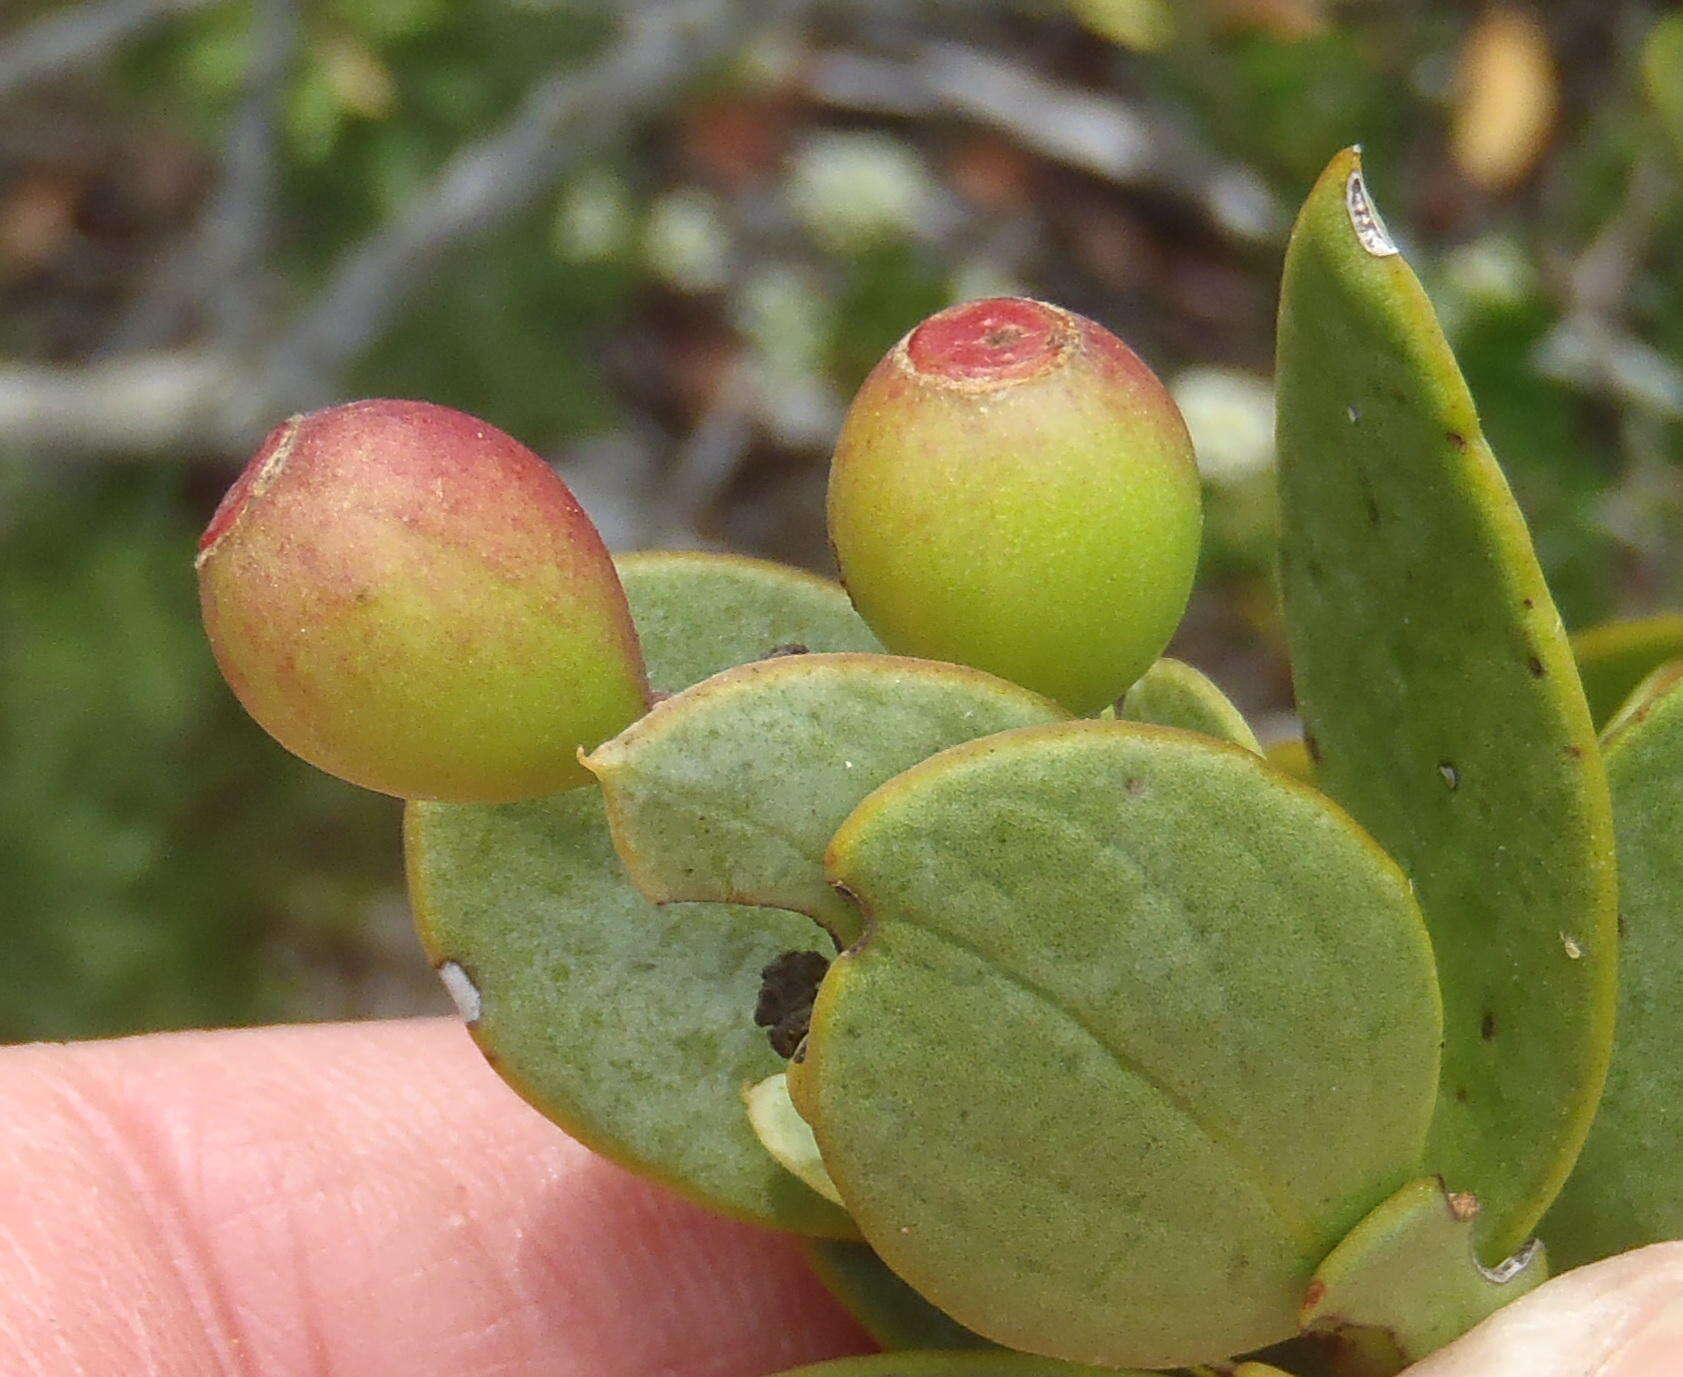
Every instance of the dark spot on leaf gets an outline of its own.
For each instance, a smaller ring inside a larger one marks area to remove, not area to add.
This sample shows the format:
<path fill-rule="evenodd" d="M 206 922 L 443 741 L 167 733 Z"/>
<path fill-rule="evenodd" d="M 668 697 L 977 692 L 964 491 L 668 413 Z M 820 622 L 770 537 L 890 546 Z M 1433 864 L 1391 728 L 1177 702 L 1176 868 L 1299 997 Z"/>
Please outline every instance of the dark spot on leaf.
<path fill-rule="evenodd" d="M 1142 797 L 1147 791 L 1147 784 L 1143 779 L 1131 778 L 1125 782 L 1125 791 L 1132 797 Z"/>
<path fill-rule="evenodd" d="M 773 647 L 763 658 L 772 659 L 808 654 L 810 648 L 802 643 L 792 642 Z"/>
<path fill-rule="evenodd" d="M 1533 677 L 1540 678 L 1545 677 L 1546 671 L 1542 662 L 1538 656 L 1533 655 L 1528 658 L 1528 666 Z"/>
<path fill-rule="evenodd" d="M 1628 927 L 1626 918 L 1622 911 L 1617 916 L 1617 933 L 1620 940 L 1624 940 L 1628 935 Z"/>
<path fill-rule="evenodd" d="M 1308 1310 L 1318 1305 L 1324 1297 L 1327 1289 L 1326 1283 L 1321 1278 L 1315 1278 L 1310 1283 L 1305 1292 L 1302 1303 L 1302 1310 Z"/>
<path fill-rule="evenodd" d="M 761 971 L 761 986 L 754 1013 L 755 1025 L 767 1028 L 772 1048 L 787 1060 L 797 1051 L 809 1028 L 813 1001 L 830 963 L 821 953 L 809 950 L 784 952 Z"/>
<path fill-rule="evenodd" d="M 1313 734 L 1305 733 L 1304 741 L 1306 752 L 1311 761 L 1318 766 L 1322 760 L 1322 753 L 1318 740 Z"/>
<path fill-rule="evenodd" d="M 1574 760 L 1581 759 L 1583 754 L 1582 748 L 1576 745 L 1570 744 L 1565 747 L 1565 752 L 1568 757 Z"/>
<path fill-rule="evenodd" d="M 1454 1091 L 1454 1096 L 1457 1102 L 1462 1104 L 1466 1104 L 1469 1098 L 1467 1089 L 1464 1087 L 1459 1087 Z"/>
<path fill-rule="evenodd" d="M 1494 1013 L 1486 1011 L 1481 1022 L 1481 1037 L 1486 1041 L 1492 1040 L 1496 1033 L 1497 1022 Z"/>
<path fill-rule="evenodd" d="M 803 1037 L 789 1058 L 792 1063 L 797 1065 L 802 1064 L 806 1061 L 807 1051 L 807 1041 Z"/>
<path fill-rule="evenodd" d="M 1527 597 L 1522 600 L 1523 607 L 1528 610 L 1532 610 L 1535 606 L 1533 598 Z"/>
<path fill-rule="evenodd" d="M 1463 452 L 1467 450 L 1469 446 L 1469 442 L 1466 437 L 1455 431 L 1446 431 L 1446 437 L 1455 447 Z"/>
<path fill-rule="evenodd" d="M 1367 511 L 1370 524 L 1377 526 L 1380 522 L 1380 511 L 1376 502 L 1370 496 L 1367 501 Z"/>

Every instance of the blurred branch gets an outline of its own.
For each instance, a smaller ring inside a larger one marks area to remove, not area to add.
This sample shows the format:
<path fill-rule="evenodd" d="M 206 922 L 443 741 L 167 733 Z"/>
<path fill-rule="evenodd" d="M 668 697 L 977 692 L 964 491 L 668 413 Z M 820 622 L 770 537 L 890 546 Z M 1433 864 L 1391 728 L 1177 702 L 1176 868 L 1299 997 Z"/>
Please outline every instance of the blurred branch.
<path fill-rule="evenodd" d="M 415 198 L 409 211 L 344 254 L 318 298 L 284 335 L 267 369 L 279 389 L 308 400 L 320 396 L 339 369 L 376 339 L 429 268 L 450 249 L 526 206 L 568 170 L 594 154 L 636 120 L 675 101 L 687 87 L 687 79 L 719 58 L 750 29 L 750 20 L 766 6 L 728 3 L 724 0 L 677 0 L 657 7 L 629 7 L 624 35 L 599 63 L 583 71 L 558 74 L 533 86 L 518 113 L 501 131 L 456 153 L 429 190 Z"/>
<path fill-rule="evenodd" d="M 1114 93 L 1097 93 L 1050 81 L 1008 59 L 974 47 L 948 42 L 922 43 L 904 60 L 841 50 L 819 55 L 807 74 L 807 90 L 814 99 L 842 108 L 895 117 L 954 115 L 988 125 L 1038 154 L 1122 185 L 1155 187 L 1200 205 L 1221 230 L 1243 241 L 1270 241 L 1280 236 L 1288 222 L 1271 192 L 1247 169 L 1211 158 L 1179 130 L 1122 103 Z"/>
<path fill-rule="evenodd" d="M 229 405 L 244 384 L 242 373 L 231 358 L 196 352 L 159 352 L 76 366 L 0 365 L 0 442 L 22 452 L 105 452 L 142 458 L 227 439 Z"/>
<path fill-rule="evenodd" d="M 253 344 L 263 323 L 263 284 L 275 210 L 276 163 L 286 92 L 301 46 L 302 28 L 298 0 L 265 0 L 254 7 L 252 18 L 253 53 L 247 74 L 245 95 L 233 119 L 220 165 L 220 176 L 190 241 L 159 271 L 150 289 L 129 309 L 114 330 L 104 352 L 108 354 L 169 343 L 185 332 L 198 308 L 209 308 L 213 338 L 234 348 Z"/>
<path fill-rule="evenodd" d="M 0 42 L 0 101 L 27 87 L 59 76 L 72 69 L 101 60 L 133 36 L 166 19 L 210 6 L 216 0 L 108 0 L 104 3 L 71 3 Z"/>
<path fill-rule="evenodd" d="M 1654 150 L 1640 158 L 1632 169 L 1621 203 L 1587 247 L 1558 274 L 1565 314 L 1537 348 L 1536 363 L 1540 371 L 1586 391 L 1605 394 L 1619 404 L 1672 419 L 1683 418 L 1683 367 L 1635 335 L 1623 319 L 1638 274 L 1678 188 L 1667 150 Z"/>
<path fill-rule="evenodd" d="M 338 371 L 379 336 L 443 255 L 532 202 L 572 167 L 682 97 L 691 82 L 769 14 L 789 11 L 800 0 L 671 0 L 658 6 L 629 6 L 622 35 L 597 62 L 555 75 L 536 83 L 505 128 L 460 150 L 402 215 L 343 254 L 320 293 L 262 356 L 239 358 L 226 338 L 214 349 L 191 353 L 133 351 L 81 368 L 0 367 L 0 438 L 34 451 L 151 453 L 208 449 L 236 452 L 248 445 L 275 414 L 330 400 Z M 295 19 L 272 18 L 267 53 L 253 69 L 250 99 L 232 139 L 225 183 L 200 231 L 201 263 L 237 265 L 245 252 L 261 252 L 244 239 L 255 219 L 268 214 L 273 93 L 296 37 L 286 32 Z"/>

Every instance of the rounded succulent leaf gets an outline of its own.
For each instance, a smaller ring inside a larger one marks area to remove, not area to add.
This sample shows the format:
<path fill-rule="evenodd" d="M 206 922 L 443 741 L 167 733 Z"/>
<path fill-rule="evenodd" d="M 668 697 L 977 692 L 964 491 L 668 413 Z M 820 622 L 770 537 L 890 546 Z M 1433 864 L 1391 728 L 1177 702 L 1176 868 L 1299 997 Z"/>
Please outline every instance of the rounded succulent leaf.
<path fill-rule="evenodd" d="M 1260 754 L 1262 749 L 1245 718 L 1214 682 L 1194 667 L 1179 660 L 1164 658 L 1157 660 L 1123 697 L 1118 715 L 1123 719 L 1180 728 L 1223 740 Z"/>
<path fill-rule="evenodd" d="M 825 882 L 822 857 L 836 828 L 868 792 L 903 770 L 954 744 L 1010 728 L 1060 720 L 1067 715 L 1057 705 L 1013 684 L 962 666 L 879 655 L 815 654 L 768 660 L 727 671 L 659 704 L 633 727 L 595 751 L 585 762 L 602 782 L 617 845 L 635 882 L 653 899 L 750 903 L 793 909 L 820 921 L 844 943 L 859 933 L 858 910 Z"/>
<path fill-rule="evenodd" d="M 842 1305 L 880 1346 L 892 1351 L 921 1350 L 991 1349 L 997 1347 L 941 1312 L 894 1273 L 868 1245 L 857 1241 L 813 1239 L 805 1247 L 814 1272 Z"/>
<path fill-rule="evenodd" d="M 846 1238 L 856 1234 L 846 1215 L 767 1155 L 744 1112 L 742 1089 L 776 1073 L 783 1064 L 752 1017 L 763 968 L 789 949 L 834 950 L 811 921 L 791 913 L 721 905 L 653 906 L 627 880 L 615 856 L 598 790 L 588 789 L 511 805 L 411 804 L 405 816 L 410 898 L 427 953 L 456 993 L 474 1038 L 503 1078 L 544 1114 L 597 1152 L 724 1213 L 779 1228 Z"/>
<path fill-rule="evenodd" d="M 291 419 L 271 435 L 222 503 L 202 539 L 197 564 L 205 625 L 222 672 L 249 713 L 283 745 L 314 765 L 358 785 L 407 798 L 495 803 L 542 795 L 589 781 L 575 757 L 638 717 L 647 703 L 643 665 L 623 592 L 600 537 L 562 480 L 534 454 L 500 431 L 457 411 L 416 402 L 366 400 Z"/>
<path fill-rule="evenodd" d="M 1243 750 L 1179 731 L 1121 723 L 1077 722 L 1010 732 L 954 748 L 897 777 L 865 800 L 835 835 L 829 873 L 870 915 L 868 937 L 834 963 L 819 993 L 804 1056 L 790 1066 L 790 1089 L 861 1232 L 891 1268 L 958 1322 L 1005 1346 L 1091 1364 L 1173 1366 L 1254 1350 L 1295 1333 L 1297 1304 L 1317 1262 L 1376 1204 L 1417 1173 L 1436 1088 L 1440 1011 L 1429 942 L 1405 880 L 1391 861 L 1333 804 Z"/>
<path fill-rule="evenodd" d="M 967 303 L 932 317 L 899 342 L 863 384 L 844 422 L 830 477 L 827 513 L 831 538 L 849 593 L 885 645 L 896 653 L 974 665 L 1051 697 L 1078 713 L 1092 713 L 1118 697 L 1158 656 L 1184 612 L 1197 561 L 1201 518 L 1199 480 L 1186 427 L 1166 388 L 1126 345 L 1090 320 L 1036 301 L 1001 299 Z"/>
<path fill-rule="evenodd" d="M 882 648 L 837 582 L 770 561 L 717 553 L 654 551 L 618 555 L 615 561 L 648 663 L 651 687 L 659 694 L 673 694 L 729 668 L 752 661 L 803 652 L 880 652 Z"/>

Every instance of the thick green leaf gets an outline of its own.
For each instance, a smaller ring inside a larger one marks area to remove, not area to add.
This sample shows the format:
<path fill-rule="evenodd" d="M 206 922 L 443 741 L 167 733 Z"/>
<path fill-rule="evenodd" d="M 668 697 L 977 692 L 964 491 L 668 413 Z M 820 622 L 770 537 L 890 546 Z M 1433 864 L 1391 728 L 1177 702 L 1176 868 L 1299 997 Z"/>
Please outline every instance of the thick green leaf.
<path fill-rule="evenodd" d="M 1373 1206 L 1417 1174 L 1436 1087 L 1440 1013 L 1429 944 L 1406 882 L 1393 863 L 1330 802 L 1241 749 L 1168 728 L 1090 721 L 1016 731 L 949 750 L 878 789 L 846 822 L 831 845 L 830 872 L 871 914 L 870 937 L 832 965 L 818 996 L 805 1058 L 790 1065 L 790 1088 L 864 1237 L 894 1270 L 959 1322 L 1000 1343 L 1079 1362 L 1160 1366 L 1215 1360 L 1288 1337 L 1313 1267 Z"/>
<path fill-rule="evenodd" d="M 1189 664 L 1170 658 L 1161 658 L 1124 694 L 1119 715 L 1127 720 L 1176 727 L 1210 736 L 1261 753 L 1257 738 L 1241 713 L 1209 678 Z"/>
<path fill-rule="evenodd" d="M 1638 685 L 1659 665 L 1683 655 L 1683 615 L 1672 614 L 1630 621 L 1616 622 L 1591 628 L 1572 637 L 1572 644 L 1593 719 L 1598 726 L 1605 726 Z"/>
<path fill-rule="evenodd" d="M 653 906 L 636 891 L 617 864 L 598 791 L 584 789 L 506 807 L 412 803 L 405 824 L 411 901 L 428 954 L 457 991 L 476 1041 L 502 1076 L 529 1102 L 599 1153 L 730 1214 L 782 1228 L 846 1237 L 853 1232 L 845 1214 L 785 1171 L 763 1149 L 744 1114 L 742 1091 L 782 1066 L 752 1018 L 762 968 L 784 950 L 832 946 L 808 920 L 789 913 L 716 905 Z"/>
<path fill-rule="evenodd" d="M 834 1204 L 841 1205 L 841 1199 L 825 1169 L 812 1131 L 790 1101 L 785 1074 L 779 1072 L 745 1091 L 744 1099 L 750 1126 L 766 1151 L 782 1166 L 805 1185 Z"/>
<path fill-rule="evenodd" d="M 854 1241 L 813 1239 L 805 1246 L 812 1267 L 824 1284 L 875 1341 L 888 1350 L 991 1349 L 996 1346 L 941 1312 L 894 1273 L 868 1245 Z"/>
<path fill-rule="evenodd" d="M 788 949 L 834 950 L 808 920 L 788 913 L 709 905 L 654 906 L 632 886 L 612 849 L 600 793 L 589 788 L 550 799 L 502 807 L 416 805 L 405 819 L 412 902 L 426 948 L 469 1008 L 472 1034 L 498 1071 L 540 1110 L 605 1155 L 725 1212 L 778 1227 L 843 1237 L 853 1233 L 845 1214 L 804 1186 L 769 1157 L 750 1129 L 741 1093 L 783 1067 L 752 1019 L 763 966 Z M 823 651 L 855 646 L 863 633 L 838 586 L 778 566 L 711 555 L 637 555 L 620 563 L 655 686 L 685 688 L 691 676 L 755 657 L 793 640 Z"/>
<path fill-rule="evenodd" d="M 1441 1094 L 1426 1166 L 1483 1201 L 1479 1247 L 1488 1261 L 1518 1248 L 1564 1180 L 1588 1129 L 1607 1065 L 1615 988 L 1615 888 L 1610 809 L 1596 740 L 1573 659 L 1520 515 L 1479 428 L 1472 401 L 1419 283 L 1392 246 L 1369 201 L 1354 150 L 1335 158 L 1306 204 L 1288 249 L 1279 332 L 1279 466 L 1282 502 L 1282 580 L 1297 688 L 1320 785 L 1348 808 L 1409 874 L 1432 932 L 1443 989 L 1446 1039 Z"/>
<path fill-rule="evenodd" d="M 1154 1374 L 1108 1369 L 1101 1370 L 1051 1359 L 994 1350 L 945 1352 L 934 1351 L 887 1353 L 834 1360 L 785 1372 L 777 1377 L 1154 1377 Z"/>
<path fill-rule="evenodd" d="M 728 668 L 794 650 L 878 652 L 881 647 L 837 583 L 788 566 L 745 557 L 704 552 L 639 552 L 617 556 L 615 561 L 643 646 L 653 690 L 673 694 Z"/>
<path fill-rule="evenodd" d="M 976 669 L 881 655 L 806 655 L 741 666 L 666 701 L 584 761 L 603 783 L 616 843 L 636 883 L 653 900 L 757 903 L 803 912 L 820 921 L 844 943 L 859 935 L 858 910 L 825 883 L 823 854 L 837 826 L 863 797 L 884 781 L 946 747 L 1006 729 L 1061 720 L 1068 714 L 1048 700 Z"/>
<path fill-rule="evenodd" d="M 1549 1270 L 1541 1245 L 1534 1241 L 1497 1269 L 1486 1269 L 1474 1251 L 1474 1221 L 1479 1207 L 1474 1197 L 1450 1195 L 1437 1177 L 1411 1183 L 1377 1208 L 1350 1233 L 1318 1268 L 1301 1309 L 1304 1330 L 1336 1336 L 1347 1330 L 1366 1330 L 1364 1377 L 1389 1377 L 1463 1335 L 1503 1306 L 1544 1282 Z M 1388 1350 L 1389 1361 L 1382 1369 L 1373 1360 Z"/>
<path fill-rule="evenodd" d="M 1645 703 L 1607 743 L 1607 765 L 1613 793 L 1621 878 L 1621 987 L 1613 1064 L 1599 1113 L 1574 1173 L 1544 1223 L 1543 1234 L 1561 1266 L 1571 1267 L 1656 1241 L 1683 1237 L 1683 999 L 1679 998 L 1683 956 L 1683 687 L 1674 687 Z"/>

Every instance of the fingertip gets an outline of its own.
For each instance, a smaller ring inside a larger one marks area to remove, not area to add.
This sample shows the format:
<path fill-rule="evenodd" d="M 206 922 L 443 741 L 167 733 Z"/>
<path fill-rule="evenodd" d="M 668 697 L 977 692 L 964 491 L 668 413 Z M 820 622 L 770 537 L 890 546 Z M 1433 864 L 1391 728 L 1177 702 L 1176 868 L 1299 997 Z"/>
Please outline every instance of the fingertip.
<path fill-rule="evenodd" d="M 113 1284 L 163 1296 L 117 1366 L 104 1337 L 95 1370 L 139 1370 L 166 1357 L 183 1373 L 217 1347 L 238 1353 L 251 1373 L 356 1372 L 358 1377 L 588 1372 L 594 1377 L 639 1377 L 656 1370 L 706 1377 L 749 1377 L 869 1346 L 810 1273 L 792 1240 L 718 1218 L 596 1157 L 557 1130 L 500 1083 L 454 1020 L 428 1020 L 177 1035 L 0 1053 L 0 1090 L 30 1080 L 43 1106 L 52 1098 L 41 1087 L 75 1086 L 88 1115 L 44 1110 L 31 1127 L 39 1201 L 73 1188 L 86 1200 L 73 1240 L 35 1231 L 30 1264 L 50 1278 L 69 1275 L 71 1251 L 121 1258 L 127 1276 L 56 1283 L 31 1308 L 37 1344 L 48 1326 L 75 1334 L 77 1312 L 108 1305 Z M 75 1161 L 77 1181 L 42 1179 Z M 0 1364 L 0 1370 L 74 1370 Z M 0 1358 L 11 1327 L 0 1323 Z"/>

